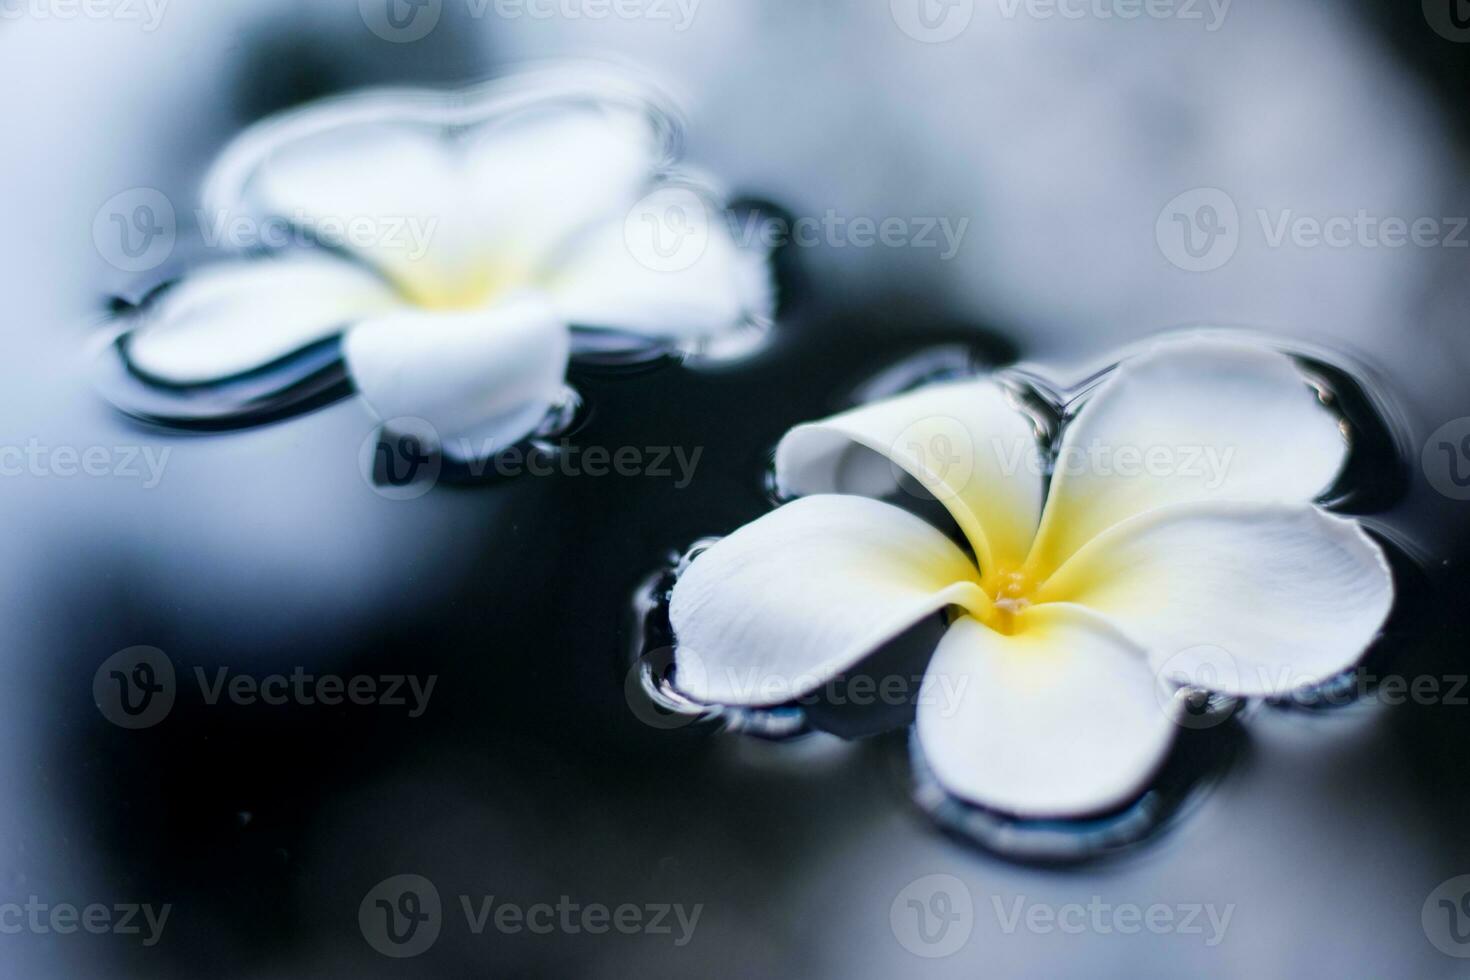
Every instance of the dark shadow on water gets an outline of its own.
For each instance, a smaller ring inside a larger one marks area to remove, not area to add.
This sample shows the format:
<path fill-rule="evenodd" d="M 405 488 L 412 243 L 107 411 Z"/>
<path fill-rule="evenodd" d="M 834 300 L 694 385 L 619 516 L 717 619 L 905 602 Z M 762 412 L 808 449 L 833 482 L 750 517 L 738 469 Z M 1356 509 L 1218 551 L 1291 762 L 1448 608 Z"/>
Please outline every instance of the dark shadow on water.
<path fill-rule="evenodd" d="M 323 97 L 363 88 L 393 85 L 456 86 L 487 75 L 493 63 L 495 18 L 473 18 L 464 4 L 444 3 L 435 29 L 416 41 L 398 43 L 376 36 L 359 15 L 357 2 L 340 6 L 340 15 L 329 19 L 302 9 L 293 17 L 278 16 L 260 26 L 245 42 L 250 52 L 239 73 L 235 111 L 240 124 Z M 396 0 L 372 0 L 386 4 Z"/>

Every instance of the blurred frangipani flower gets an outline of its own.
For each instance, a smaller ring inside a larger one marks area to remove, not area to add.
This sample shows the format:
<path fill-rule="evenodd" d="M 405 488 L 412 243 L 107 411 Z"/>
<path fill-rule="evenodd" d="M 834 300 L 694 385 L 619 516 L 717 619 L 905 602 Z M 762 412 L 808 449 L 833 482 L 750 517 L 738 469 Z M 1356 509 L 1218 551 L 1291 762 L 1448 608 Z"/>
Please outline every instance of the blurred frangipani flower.
<path fill-rule="evenodd" d="M 450 458 L 481 459 L 534 433 L 566 397 L 565 369 L 578 354 L 614 355 L 644 348 L 729 349 L 758 334 L 773 313 L 774 291 L 766 252 L 737 246 L 715 191 L 674 166 L 681 127 L 651 90 L 619 74 L 559 70 L 516 76 L 464 91 L 384 90 L 326 100 L 269 118 L 246 131 L 223 152 L 205 183 L 204 211 L 220 229 L 287 224 L 299 232 L 288 247 L 263 249 L 197 270 L 153 295 L 127 318 L 119 345 L 132 375 L 163 391 L 210 392 L 247 382 L 307 350 L 338 343 L 345 377 L 379 419 L 426 421 Z"/>
<path fill-rule="evenodd" d="M 797 498 L 698 552 L 675 581 L 669 613 L 676 640 L 674 686 L 699 703 L 728 706 L 771 706 L 808 695 L 938 611 L 947 624 L 916 697 L 915 739 L 938 783 L 965 801 L 1022 818 L 1070 818 L 1105 812 L 1137 798 L 1170 751 L 1194 680 L 1225 696 L 1267 696 L 1329 680 L 1355 664 L 1379 632 L 1394 602 L 1393 578 L 1385 554 L 1357 523 L 1316 505 L 1343 469 L 1349 448 L 1339 421 L 1288 354 L 1231 336 L 1200 333 L 1158 341 L 1122 363 L 1093 388 L 1060 433 L 1057 456 L 1085 457 L 1088 446 L 1213 448 L 1226 470 L 1177 467 L 1166 473 L 1107 467 L 1058 467 L 1050 478 L 1015 463 L 1010 447 L 1035 442 L 1038 427 L 993 377 L 935 384 L 790 430 L 776 449 L 777 485 Z M 959 530 L 953 537 L 908 509 L 878 498 L 895 493 L 904 476 L 942 503 Z M 1190 662 L 1227 650 L 1231 669 L 1192 675 Z M 1176 673 L 1192 682 L 1161 699 L 1158 686 Z"/>

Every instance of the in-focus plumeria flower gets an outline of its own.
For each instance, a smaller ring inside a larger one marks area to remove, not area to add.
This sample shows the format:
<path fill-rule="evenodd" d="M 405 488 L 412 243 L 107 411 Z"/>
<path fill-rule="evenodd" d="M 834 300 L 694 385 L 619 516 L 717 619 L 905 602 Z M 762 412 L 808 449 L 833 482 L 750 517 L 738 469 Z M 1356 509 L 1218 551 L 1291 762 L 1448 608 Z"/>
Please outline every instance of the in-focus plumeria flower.
<path fill-rule="evenodd" d="M 606 353 L 637 344 L 702 349 L 767 321 L 774 295 L 766 253 L 739 247 L 712 191 L 673 168 L 680 128 L 666 108 L 617 76 L 527 75 L 462 92 L 380 91 L 323 101 L 258 123 L 227 148 L 207 180 L 202 220 L 217 236 L 247 240 L 251 254 L 196 271 L 132 313 L 121 346 L 133 374 L 164 390 L 194 392 L 258 377 L 283 360 L 338 337 L 347 377 L 379 419 L 424 419 L 438 432 L 445 454 L 461 459 L 487 455 L 532 434 L 564 395 L 567 363 L 580 352 Z"/>
<path fill-rule="evenodd" d="M 1024 464 L 1037 429 L 992 378 L 938 384 L 790 430 L 776 451 L 778 485 L 799 497 L 699 552 L 678 578 L 671 599 L 676 688 L 706 704 L 757 706 L 793 700 L 819 688 L 931 614 L 944 610 L 947 624 L 917 697 L 916 739 L 937 780 L 961 799 L 1024 818 L 1076 817 L 1106 811 L 1135 799 L 1166 756 L 1177 730 L 1179 699 L 1156 697 L 1158 674 L 1200 656 L 1223 668 L 1201 680 L 1220 693 L 1239 696 L 1278 695 L 1331 678 L 1354 665 L 1385 623 L 1395 592 L 1386 556 L 1358 524 L 1314 505 L 1341 473 L 1348 447 L 1340 422 L 1285 353 L 1221 336 L 1196 334 L 1156 343 L 1107 374 L 1061 431 L 1054 472 Z M 904 472 L 945 504 L 966 546 L 910 511 L 879 499 Z"/>

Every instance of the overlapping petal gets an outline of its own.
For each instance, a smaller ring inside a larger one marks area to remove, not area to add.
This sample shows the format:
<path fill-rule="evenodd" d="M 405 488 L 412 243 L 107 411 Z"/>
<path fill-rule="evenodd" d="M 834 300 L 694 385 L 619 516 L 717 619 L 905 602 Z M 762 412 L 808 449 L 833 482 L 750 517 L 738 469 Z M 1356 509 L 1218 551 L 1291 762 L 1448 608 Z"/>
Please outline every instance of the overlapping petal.
<path fill-rule="evenodd" d="M 221 209 L 287 219 L 323 238 L 336 241 L 392 279 L 417 304 L 433 307 L 462 307 L 483 303 L 499 291 L 528 283 L 563 244 L 588 223 L 625 213 L 662 158 L 662 145 L 649 113 L 631 104 L 571 100 L 533 105 L 521 111 L 477 119 L 447 111 L 460 104 L 452 97 L 392 92 L 324 102 L 271 120 L 246 134 L 225 154 L 220 168 L 229 176 L 211 181 Z"/>
<path fill-rule="evenodd" d="M 491 455 L 526 437 L 541 423 L 563 392 L 570 347 L 569 331 L 541 295 L 526 292 L 482 311 L 430 312 L 406 309 L 365 321 L 351 330 L 344 339 L 344 356 L 359 393 L 380 418 L 412 417 L 425 420 L 437 430 L 444 451 L 454 458 L 469 459 Z"/>
<path fill-rule="evenodd" d="M 932 385 L 905 395 L 862 406 L 822 421 L 794 427 L 781 442 L 776 453 L 777 480 L 783 489 L 797 494 L 850 491 L 880 494 L 893 488 L 898 474 L 906 473 L 946 506 L 973 546 L 988 584 L 996 574 L 1019 567 L 1030 545 L 1041 512 L 1042 478 L 1035 463 L 1036 445 L 1034 427 L 999 385 L 988 379 Z M 877 453 L 892 464 L 875 472 L 870 454 Z"/>
<path fill-rule="evenodd" d="M 1393 577 L 1381 549 L 1354 521 L 1329 514 L 1312 505 L 1226 501 L 1183 504 L 1152 511 L 1111 528 L 1080 549 L 1043 585 L 1038 601 L 1077 603 L 1099 613 L 1147 649 L 1158 669 L 1180 668 L 1188 679 L 1228 694 L 1281 695 L 1326 679 L 1353 665 L 1378 633 L 1393 603 Z M 1209 676 L 1192 677 L 1190 669 L 1208 666 Z"/>
<path fill-rule="evenodd" d="M 594 228 L 564 256 L 546 283 L 563 317 L 579 327 L 606 328 L 659 339 L 679 341 L 703 339 L 749 320 L 768 318 L 774 311 L 774 289 L 766 250 L 738 243 L 722 207 L 686 186 L 666 186 L 647 195 L 632 210 Z"/>
<path fill-rule="evenodd" d="M 1344 464 L 1347 446 L 1337 417 L 1325 407 L 1291 358 L 1279 351 L 1223 337 L 1200 335 L 1160 343 L 1117 367 L 1064 430 L 1054 474 L 1031 563 L 1041 573 L 1054 569 L 1095 536 L 1125 519 L 1161 506 L 1189 501 L 1226 499 L 1311 501 L 1326 491 Z"/>
<path fill-rule="evenodd" d="M 135 366 L 156 380 L 181 385 L 205 383 L 249 371 L 339 332 L 362 319 L 394 308 L 396 301 L 392 290 L 372 273 L 327 253 L 299 253 L 273 260 L 242 261 L 203 268 L 170 288 L 140 312 L 128 340 L 128 356 Z"/>
<path fill-rule="evenodd" d="M 702 702 L 732 705 L 772 705 L 807 694 L 931 613 L 952 605 L 982 609 L 989 601 L 978 586 L 976 570 L 962 551 L 929 524 L 899 508 L 863 497 L 823 494 L 794 501 L 737 530 L 700 554 L 680 576 L 671 595 L 670 618 L 677 639 L 675 683 L 684 693 Z"/>
<path fill-rule="evenodd" d="M 917 739 L 936 778 L 951 792 L 963 799 L 1025 818 L 1074 817 L 1121 805 L 1135 797 L 1165 758 L 1177 730 L 1165 706 L 1155 697 L 1152 673 L 1142 649 L 1082 609 L 1058 605 L 1030 610 L 1026 631 L 1004 636 L 968 617 L 959 617 L 942 639 L 921 686 L 916 726 Z"/>

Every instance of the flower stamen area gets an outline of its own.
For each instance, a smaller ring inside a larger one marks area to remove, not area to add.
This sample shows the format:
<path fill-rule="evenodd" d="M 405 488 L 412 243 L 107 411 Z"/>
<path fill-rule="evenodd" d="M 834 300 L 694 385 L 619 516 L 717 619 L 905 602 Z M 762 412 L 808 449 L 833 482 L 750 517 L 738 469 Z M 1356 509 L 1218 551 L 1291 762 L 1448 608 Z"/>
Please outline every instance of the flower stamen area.
<path fill-rule="evenodd" d="M 1023 570 L 1008 569 L 1000 571 L 995 577 L 990 596 L 992 602 L 991 608 L 979 618 L 987 625 L 1005 635 L 1013 635 L 1021 629 L 1024 611 L 1033 605 L 1035 595 L 1040 584 L 1033 575 Z"/>
<path fill-rule="evenodd" d="M 515 278 L 506 274 L 498 274 L 489 269 L 470 274 L 443 276 L 407 284 L 402 288 L 409 302 L 425 310 L 438 311 L 458 311 L 486 308 L 494 299 L 513 288 Z"/>

